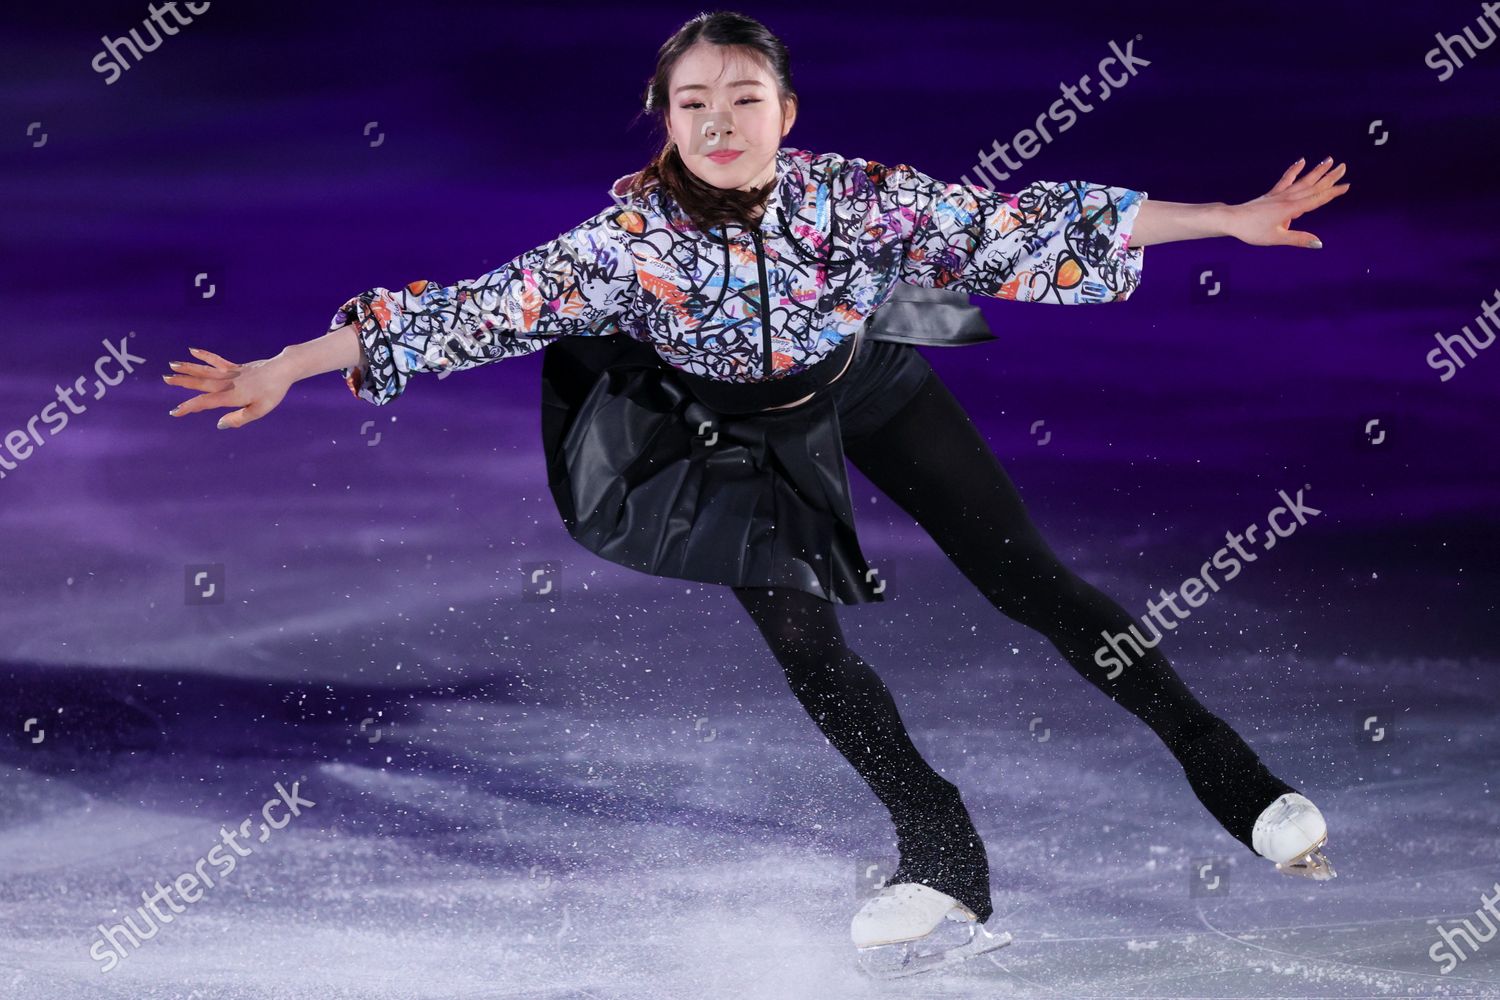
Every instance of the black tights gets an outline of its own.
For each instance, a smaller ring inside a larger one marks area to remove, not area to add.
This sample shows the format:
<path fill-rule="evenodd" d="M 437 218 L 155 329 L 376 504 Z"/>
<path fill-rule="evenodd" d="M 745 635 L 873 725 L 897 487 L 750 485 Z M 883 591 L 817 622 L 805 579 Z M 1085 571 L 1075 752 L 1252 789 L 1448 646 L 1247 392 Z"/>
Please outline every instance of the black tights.
<path fill-rule="evenodd" d="M 1261 809 L 1291 787 L 1273 776 L 1233 730 L 1198 701 L 1155 646 L 1118 671 L 1094 662 L 1102 631 L 1121 635 L 1136 623 L 1115 601 L 1062 565 L 1033 524 L 1013 484 L 970 418 L 934 373 L 910 402 L 878 430 L 844 442 L 846 454 L 859 470 L 920 524 L 967 578 L 1005 615 L 1045 635 L 1080 675 L 1152 728 L 1183 766 L 1197 797 L 1230 833 L 1250 848 L 1250 830 Z M 832 604 L 795 588 L 732 588 L 768 642 L 793 691 L 833 746 L 843 754 L 889 811 L 899 830 L 956 790 L 927 764 L 910 740 L 890 692 L 872 668 L 847 647 Z"/>

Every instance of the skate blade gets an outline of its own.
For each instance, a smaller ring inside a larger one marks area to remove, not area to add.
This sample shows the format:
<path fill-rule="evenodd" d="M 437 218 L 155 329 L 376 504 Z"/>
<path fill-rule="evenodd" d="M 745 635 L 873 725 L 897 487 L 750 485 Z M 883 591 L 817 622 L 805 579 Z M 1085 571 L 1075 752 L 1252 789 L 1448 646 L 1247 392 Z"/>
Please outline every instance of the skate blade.
<path fill-rule="evenodd" d="M 1327 840 L 1326 833 L 1303 854 L 1288 862 L 1276 865 L 1277 870 L 1285 874 L 1300 876 L 1317 880 L 1328 880 L 1337 876 L 1333 867 L 1321 850 Z"/>
<path fill-rule="evenodd" d="M 977 956 L 1011 943 L 1012 937 L 1008 931 L 991 932 L 986 926 L 969 921 L 945 921 L 951 929 L 940 929 L 920 940 L 858 949 L 858 966 L 865 974 L 877 979 L 898 979 L 951 967 Z M 957 937 L 959 943 L 943 946 Z"/>

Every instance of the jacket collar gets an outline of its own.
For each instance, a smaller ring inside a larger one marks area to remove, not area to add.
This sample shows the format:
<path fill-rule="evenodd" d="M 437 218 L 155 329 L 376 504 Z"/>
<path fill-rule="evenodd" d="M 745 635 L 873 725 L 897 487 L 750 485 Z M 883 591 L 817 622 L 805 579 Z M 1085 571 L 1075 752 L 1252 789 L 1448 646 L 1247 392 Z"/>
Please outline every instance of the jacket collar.
<path fill-rule="evenodd" d="M 805 194 L 805 178 L 800 162 L 801 151 L 791 147 L 780 147 L 776 155 L 777 182 L 768 196 L 758 227 L 762 232 L 780 227 L 778 212 L 784 212 L 789 219 L 801 209 Z M 619 177 L 610 187 L 610 195 L 619 206 L 646 210 L 665 216 L 674 229 L 682 230 L 694 228 L 692 221 L 673 199 L 666 198 L 655 185 L 642 194 L 626 194 L 624 188 L 636 176 L 635 172 Z M 720 227 L 712 227 L 708 234 L 720 239 L 723 234 Z"/>

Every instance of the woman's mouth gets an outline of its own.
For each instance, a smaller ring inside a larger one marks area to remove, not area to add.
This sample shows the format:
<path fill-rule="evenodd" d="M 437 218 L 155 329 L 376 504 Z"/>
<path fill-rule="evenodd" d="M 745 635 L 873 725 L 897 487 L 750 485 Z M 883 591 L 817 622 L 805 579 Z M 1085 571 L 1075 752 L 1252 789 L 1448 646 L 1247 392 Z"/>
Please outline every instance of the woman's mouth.
<path fill-rule="evenodd" d="M 742 154 L 743 150 L 723 150 L 708 154 L 707 157 L 717 163 L 724 164 L 731 162 L 737 158 Z"/>

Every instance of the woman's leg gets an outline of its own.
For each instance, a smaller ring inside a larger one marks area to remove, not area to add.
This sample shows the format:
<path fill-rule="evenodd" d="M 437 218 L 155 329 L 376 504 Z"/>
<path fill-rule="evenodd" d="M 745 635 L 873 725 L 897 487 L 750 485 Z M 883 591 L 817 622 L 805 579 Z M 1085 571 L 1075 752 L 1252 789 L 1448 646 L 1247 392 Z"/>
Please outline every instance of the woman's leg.
<path fill-rule="evenodd" d="M 765 638 L 785 674 L 792 691 L 831 744 L 849 761 L 890 813 L 897 830 L 902 862 L 888 882 L 924 881 L 964 902 L 983 921 L 990 917 L 989 872 L 983 845 L 955 786 L 932 769 L 912 743 L 891 694 L 874 670 L 847 646 L 832 603 L 794 588 L 739 587 L 731 588 Z"/>
<path fill-rule="evenodd" d="M 846 454 L 873 483 L 912 516 L 995 607 L 1013 619 L 1045 635 L 1081 676 L 1147 724 L 1182 764 L 1195 794 L 1227 830 L 1249 848 L 1254 820 L 1279 794 L 1295 790 L 1269 773 L 1243 739 L 1195 698 L 1155 645 L 1115 675 L 1093 659 L 1105 633 L 1120 634 L 1137 624 L 1117 603 L 1062 564 L 1032 522 L 1013 483 L 959 403 L 934 372 L 906 405 L 876 430 L 844 442 Z"/>

